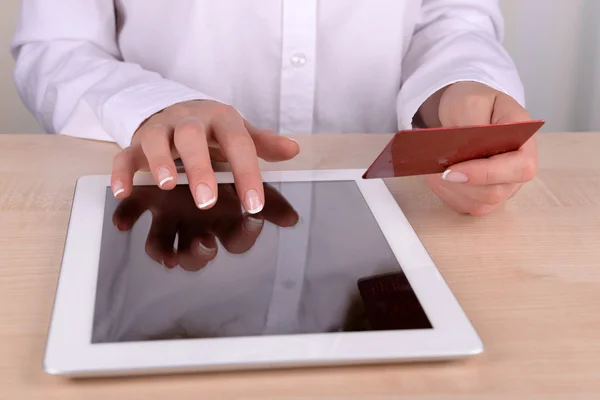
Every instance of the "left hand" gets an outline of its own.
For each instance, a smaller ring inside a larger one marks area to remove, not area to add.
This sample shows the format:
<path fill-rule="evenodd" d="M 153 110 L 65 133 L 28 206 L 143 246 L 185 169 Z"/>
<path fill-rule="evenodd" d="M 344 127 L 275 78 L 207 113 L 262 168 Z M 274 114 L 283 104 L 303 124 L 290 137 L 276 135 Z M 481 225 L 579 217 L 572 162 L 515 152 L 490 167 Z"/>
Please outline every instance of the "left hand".
<path fill-rule="evenodd" d="M 497 209 L 520 190 L 523 185 L 534 178 L 537 170 L 537 150 L 534 136 L 518 150 L 498 155 L 485 159 L 472 160 L 453 165 L 443 174 L 428 176 L 428 183 L 432 190 L 450 207 L 459 213 L 475 215 L 486 215 Z M 513 98 L 488 86 L 474 82 L 458 82 L 439 91 L 428 99 L 419 111 L 421 117 L 428 127 L 443 127 L 506 123 L 532 120 L 527 111 Z"/>

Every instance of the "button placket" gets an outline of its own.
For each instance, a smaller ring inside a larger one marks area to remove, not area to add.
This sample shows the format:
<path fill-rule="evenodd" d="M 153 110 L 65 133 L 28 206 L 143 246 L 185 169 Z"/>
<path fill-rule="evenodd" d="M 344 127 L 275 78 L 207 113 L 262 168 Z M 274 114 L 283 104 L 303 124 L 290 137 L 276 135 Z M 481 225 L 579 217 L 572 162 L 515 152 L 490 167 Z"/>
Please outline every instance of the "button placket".
<path fill-rule="evenodd" d="M 313 122 L 316 64 L 317 0 L 283 0 L 282 42 L 282 56 L 280 98 L 279 131 L 283 134 L 312 133 L 313 129 Z"/>
<path fill-rule="evenodd" d="M 307 60 L 306 55 L 305 55 L 301 53 L 297 53 L 292 56 L 290 61 L 292 65 L 297 67 L 300 66 L 304 66 L 307 62 Z"/>

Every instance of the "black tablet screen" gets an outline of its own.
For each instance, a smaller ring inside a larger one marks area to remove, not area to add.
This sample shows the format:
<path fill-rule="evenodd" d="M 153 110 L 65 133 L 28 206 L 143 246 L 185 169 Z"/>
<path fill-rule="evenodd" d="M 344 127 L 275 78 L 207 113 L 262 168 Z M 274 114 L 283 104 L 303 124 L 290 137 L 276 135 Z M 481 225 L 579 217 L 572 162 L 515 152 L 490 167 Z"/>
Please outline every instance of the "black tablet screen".
<path fill-rule="evenodd" d="M 428 329 L 432 326 L 356 184 L 351 181 L 299 182 L 265 184 L 266 205 L 261 213 L 252 216 L 243 212 L 233 184 L 219 184 L 218 203 L 210 210 L 197 210 L 187 185 L 179 185 L 172 191 L 163 191 L 154 186 L 137 186 L 129 199 L 117 201 L 107 189 L 92 337 L 94 343 L 222 337 L 400 329 Z"/>

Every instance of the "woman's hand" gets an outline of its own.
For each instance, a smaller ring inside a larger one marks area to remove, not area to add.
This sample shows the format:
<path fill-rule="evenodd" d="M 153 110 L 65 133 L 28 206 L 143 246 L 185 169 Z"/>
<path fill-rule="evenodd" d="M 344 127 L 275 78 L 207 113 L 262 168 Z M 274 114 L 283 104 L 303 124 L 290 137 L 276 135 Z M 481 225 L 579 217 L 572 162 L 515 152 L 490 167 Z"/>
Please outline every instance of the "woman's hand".
<path fill-rule="evenodd" d="M 484 159 L 471 160 L 451 166 L 443 174 L 428 176 L 428 183 L 431 188 L 446 204 L 459 213 L 475 215 L 484 215 L 492 212 L 517 193 L 524 184 L 534 178 L 537 170 L 537 151 L 534 136 L 518 150 Z M 460 82 L 449 86 L 432 96 L 421 108 L 421 116 L 428 127 L 437 127 L 464 126 L 516 122 L 532 120 L 527 111 L 513 98 L 482 84 L 473 82 Z"/>
<path fill-rule="evenodd" d="M 127 198 L 132 191 L 133 175 L 140 170 L 151 171 L 158 186 L 164 190 L 171 190 L 177 185 L 177 174 L 174 159 L 181 158 L 184 165 L 195 204 L 201 209 L 208 209 L 216 203 L 218 195 L 217 186 L 211 160 L 229 162 L 235 181 L 235 187 L 245 209 L 250 213 L 260 212 L 265 204 L 263 185 L 258 163 L 258 157 L 268 161 L 283 161 L 295 157 L 299 152 L 299 145 L 292 140 L 269 131 L 259 130 L 243 119 L 239 113 L 232 107 L 210 100 L 184 102 L 174 105 L 152 116 L 142 124 L 133 137 L 131 146 L 120 152 L 114 159 L 111 184 L 114 195 L 118 198 Z"/>
<path fill-rule="evenodd" d="M 150 210 L 152 216 L 152 222 L 147 237 L 145 249 L 147 254 L 154 260 L 170 268 L 180 265 L 184 269 L 190 271 L 198 271 L 217 256 L 217 238 L 226 250 L 233 254 L 242 254 L 252 248 L 259 236 L 266 221 L 281 227 L 290 227 L 298 224 L 299 216 L 290 203 L 272 185 L 260 183 L 267 201 L 263 210 L 259 214 L 251 215 L 242 211 L 237 193 L 232 184 L 218 184 L 219 202 L 208 210 L 198 210 L 187 187 L 179 186 L 170 191 L 163 191 L 151 186 L 135 186 L 130 196 L 120 202 L 113 215 L 113 222 L 120 231 L 130 231 L 143 213 Z M 176 250 L 175 245 L 176 235 L 178 237 Z"/>

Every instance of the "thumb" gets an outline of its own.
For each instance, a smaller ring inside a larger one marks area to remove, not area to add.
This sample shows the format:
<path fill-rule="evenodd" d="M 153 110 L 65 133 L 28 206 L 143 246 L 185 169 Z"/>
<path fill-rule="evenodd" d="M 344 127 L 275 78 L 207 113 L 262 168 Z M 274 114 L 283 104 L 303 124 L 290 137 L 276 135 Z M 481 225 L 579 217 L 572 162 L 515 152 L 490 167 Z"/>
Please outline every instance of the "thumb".
<path fill-rule="evenodd" d="M 253 141 L 257 152 L 258 157 L 270 162 L 285 161 L 293 158 L 299 153 L 300 149 L 298 144 L 296 141 L 285 136 L 278 135 L 271 131 L 257 129 L 245 120 L 245 126 Z"/>
<path fill-rule="evenodd" d="M 503 93 L 499 93 L 496 98 L 492 115 L 491 122 L 494 124 L 501 124 L 506 123 L 528 121 L 532 119 L 530 115 L 525 108 L 524 108 L 513 98 Z"/>
<path fill-rule="evenodd" d="M 485 85 L 474 82 L 458 82 L 448 87 L 444 92 L 440 101 L 439 110 L 439 116 L 442 126 L 450 127 L 453 126 L 462 126 L 485 125 L 490 123 L 496 97 L 496 91 Z"/>

